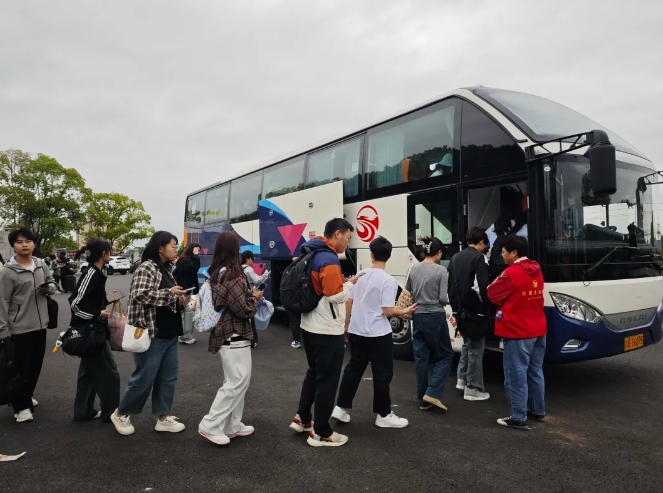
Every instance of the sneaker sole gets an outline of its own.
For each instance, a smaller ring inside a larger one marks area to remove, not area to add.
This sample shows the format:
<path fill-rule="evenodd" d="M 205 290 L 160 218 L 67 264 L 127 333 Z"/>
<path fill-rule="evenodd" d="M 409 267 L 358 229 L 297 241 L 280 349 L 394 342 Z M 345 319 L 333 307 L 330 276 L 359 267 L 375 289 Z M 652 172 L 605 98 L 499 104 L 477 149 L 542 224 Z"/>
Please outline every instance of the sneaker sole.
<path fill-rule="evenodd" d="M 378 422 L 374 422 L 377 427 L 383 428 L 387 428 L 398 429 L 405 428 L 409 426 L 409 421 L 408 423 L 403 425 L 385 424 L 378 424 Z"/>
<path fill-rule="evenodd" d="M 186 428 L 184 427 L 176 429 L 166 428 L 158 428 L 158 424 L 156 427 L 155 425 L 155 431 L 160 432 L 180 433 L 181 432 L 185 430 Z"/>
<path fill-rule="evenodd" d="M 226 436 L 230 439 L 238 437 L 244 437 L 252 435 L 255 431 L 256 430 L 253 430 L 249 432 L 241 432 L 230 434 L 226 434 Z"/>
<path fill-rule="evenodd" d="M 340 442 L 319 441 L 309 437 L 307 440 L 308 445 L 318 448 L 319 447 L 338 447 L 344 445 L 349 441 L 347 440 Z"/>
<path fill-rule="evenodd" d="M 344 420 L 338 417 L 332 415 L 332 418 L 337 421 L 341 423 L 347 424 L 351 422 L 351 418 L 346 420 Z"/>
<path fill-rule="evenodd" d="M 228 445 L 230 442 L 229 438 L 228 441 L 224 441 L 214 438 L 214 436 L 209 434 L 204 431 L 200 429 L 199 428 L 198 432 L 200 435 L 216 445 L 222 446 L 224 445 Z"/>
<path fill-rule="evenodd" d="M 466 386 L 464 386 L 456 385 L 456 389 L 459 390 L 460 390 L 464 391 L 466 388 Z"/>
<path fill-rule="evenodd" d="M 34 418 L 27 418 L 29 419 L 16 420 L 16 423 L 25 423 L 32 422 Z"/>
<path fill-rule="evenodd" d="M 489 397 L 480 397 L 468 396 L 464 396 L 464 400 L 469 401 L 485 401 L 490 399 L 490 395 Z"/>

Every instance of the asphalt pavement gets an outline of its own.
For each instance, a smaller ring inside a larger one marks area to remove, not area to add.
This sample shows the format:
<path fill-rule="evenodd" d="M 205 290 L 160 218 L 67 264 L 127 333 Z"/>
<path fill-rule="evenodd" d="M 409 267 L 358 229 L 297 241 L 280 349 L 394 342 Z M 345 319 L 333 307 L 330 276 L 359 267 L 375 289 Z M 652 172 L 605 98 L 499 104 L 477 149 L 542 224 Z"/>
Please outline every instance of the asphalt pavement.
<path fill-rule="evenodd" d="M 352 492 L 369 491 L 566 492 L 663 492 L 661 417 L 663 413 L 663 344 L 606 360 L 545 368 L 548 422 L 534 425 L 529 433 L 496 426 L 495 419 L 508 415 L 499 354 L 486 354 L 485 365 L 486 387 L 493 397 L 487 402 L 466 402 L 455 388 L 455 377 L 448 380 L 444 401 L 450 409 L 447 414 L 419 411 L 415 395 L 415 379 L 412 362 L 396 361 L 391 393 L 395 413 L 410 420 L 409 428 L 397 430 L 375 428 L 369 369 L 356 397 L 351 424 L 333 426 L 351 439 L 345 447 L 316 449 L 307 446 L 305 436 L 293 433 L 288 427 L 295 412 L 306 365 L 303 351 L 290 348 L 290 329 L 274 322 L 261 336 L 260 345 L 253 353 L 253 376 L 247 396 L 243 422 L 256 427 L 254 436 L 234 439 L 228 447 L 217 447 L 197 434 L 198 423 L 208 410 L 223 379 L 219 357 L 207 352 L 207 334 L 196 334 L 197 344 L 180 347 L 180 370 L 173 411 L 188 427 L 182 434 L 155 433 L 149 402 L 143 414 L 132 418 L 137 433 L 126 438 L 117 434 L 111 424 L 72 422 L 78 360 L 49 352 L 58 334 L 70 321 L 66 295 L 55 296 L 60 305 L 60 329 L 51 331 L 43 372 L 35 396 L 39 402 L 33 423 L 15 424 L 10 407 L 0 409 L 0 454 L 27 453 L 21 460 L 0 464 L 0 491 L 23 492 L 293 492 L 297 491 Z M 123 389 L 134 366 L 131 354 L 115 353 Z M 128 289 L 131 275 L 109 277 L 108 289 Z"/>

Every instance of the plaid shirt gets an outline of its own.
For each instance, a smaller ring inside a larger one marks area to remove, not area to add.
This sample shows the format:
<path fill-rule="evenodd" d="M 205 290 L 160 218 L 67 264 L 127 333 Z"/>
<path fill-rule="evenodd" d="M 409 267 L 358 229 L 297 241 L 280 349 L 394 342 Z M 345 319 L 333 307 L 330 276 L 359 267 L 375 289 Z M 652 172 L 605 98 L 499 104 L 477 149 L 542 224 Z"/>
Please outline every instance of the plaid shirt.
<path fill-rule="evenodd" d="M 241 276 L 230 280 L 221 279 L 221 282 L 212 282 L 211 286 L 215 306 L 222 306 L 226 308 L 217 324 L 211 331 L 208 348 L 211 353 L 217 353 L 225 341 L 235 334 L 249 340 L 253 340 L 253 332 L 250 320 L 255 316 L 258 306 L 258 301 L 249 290 L 245 276 Z"/>
<path fill-rule="evenodd" d="M 128 306 L 127 321 L 131 325 L 148 330 L 151 340 L 155 336 L 158 330 L 156 326 L 156 306 L 177 305 L 179 297 L 167 289 L 159 289 L 162 279 L 162 273 L 155 262 L 149 260 L 144 262 L 136 269 L 131 283 Z M 173 277 L 169 269 L 167 274 Z"/>

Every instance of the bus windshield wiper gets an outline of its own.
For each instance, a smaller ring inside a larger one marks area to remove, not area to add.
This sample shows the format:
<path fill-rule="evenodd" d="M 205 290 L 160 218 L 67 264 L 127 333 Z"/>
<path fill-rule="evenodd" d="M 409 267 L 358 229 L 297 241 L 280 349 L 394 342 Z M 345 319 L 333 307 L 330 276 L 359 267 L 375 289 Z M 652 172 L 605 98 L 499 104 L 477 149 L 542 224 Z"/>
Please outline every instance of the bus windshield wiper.
<path fill-rule="evenodd" d="M 583 271 L 583 280 L 587 281 L 585 280 L 590 276 L 604 264 L 615 252 L 625 250 L 630 250 L 632 249 L 637 250 L 637 247 L 633 247 L 626 245 L 621 245 L 616 247 L 615 247 L 603 257 L 589 267 Z"/>

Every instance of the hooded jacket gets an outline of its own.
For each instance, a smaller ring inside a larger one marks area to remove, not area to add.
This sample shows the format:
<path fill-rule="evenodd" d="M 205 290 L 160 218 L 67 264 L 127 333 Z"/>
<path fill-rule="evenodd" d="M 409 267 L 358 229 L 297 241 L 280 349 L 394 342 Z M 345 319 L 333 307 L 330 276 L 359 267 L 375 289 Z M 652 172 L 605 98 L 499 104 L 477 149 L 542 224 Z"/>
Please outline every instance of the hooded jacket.
<path fill-rule="evenodd" d="M 49 283 L 49 294 L 54 294 L 56 290 L 53 278 L 47 265 L 40 259 L 33 257 L 35 267 L 34 271 L 21 266 L 13 257 L 0 272 L 0 339 L 13 335 L 26 333 L 46 328 L 49 320 L 46 296 L 37 291 L 37 287 L 44 283 Z"/>
<path fill-rule="evenodd" d="M 313 287 L 317 294 L 322 296 L 316 308 L 311 312 L 302 314 L 301 321 L 301 328 L 308 332 L 329 335 L 344 335 L 345 313 L 345 305 L 353 284 L 345 281 L 338 255 L 334 253 L 331 245 L 324 237 L 317 237 L 305 243 L 301 249 L 303 255 L 310 249 L 327 249 L 314 256 L 311 268 L 311 276 Z"/>
<path fill-rule="evenodd" d="M 504 271 L 488 288 L 487 293 L 491 302 L 498 306 L 498 310 L 502 312 L 501 321 L 496 318 L 495 327 L 495 334 L 500 337 L 511 339 L 523 339 L 539 337 L 547 334 L 547 325 L 544 310 L 544 282 L 540 267 L 538 263 L 523 256 Z"/>

